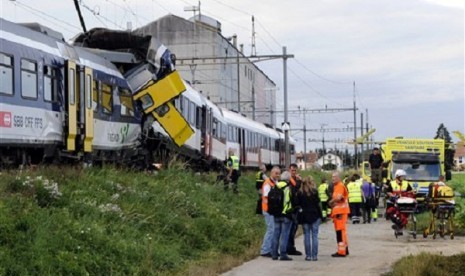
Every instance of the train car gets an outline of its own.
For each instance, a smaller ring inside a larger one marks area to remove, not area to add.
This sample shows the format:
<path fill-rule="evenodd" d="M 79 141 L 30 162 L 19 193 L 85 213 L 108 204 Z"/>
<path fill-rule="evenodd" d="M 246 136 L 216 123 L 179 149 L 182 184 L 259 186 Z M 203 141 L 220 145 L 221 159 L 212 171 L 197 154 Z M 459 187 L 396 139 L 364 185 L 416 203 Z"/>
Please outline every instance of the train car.
<path fill-rule="evenodd" d="M 140 130 L 140 120 L 134 107 L 127 82 L 112 63 L 79 47 L 74 47 L 64 42 L 62 34 L 37 24 L 16 24 L 0 18 L 0 149 L 1 163 L 13 165 L 38 163 L 45 160 L 67 158 L 92 161 L 112 159 L 119 160 L 132 157 L 137 147 Z"/>
<path fill-rule="evenodd" d="M 277 165 L 281 167 L 285 165 L 284 155 L 283 138 L 277 130 L 258 122 L 252 120 L 236 112 L 230 111 L 226 109 L 222 109 L 228 126 L 228 134 L 227 147 L 228 151 L 232 151 L 235 155 L 239 157 L 241 166 L 249 168 L 255 168 L 262 164 L 266 165 L 269 167 Z M 294 141 L 291 148 L 293 147 Z"/>
<path fill-rule="evenodd" d="M 222 166 L 223 161 L 226 159 L 226 123 L 223 117 L 222 111 L 214 104 L 194 89 L 188 83 L 184 81 L 186 91 L 179 97 L 174 100 L 174 105 L 180 112 L 194 130 L 194 134 L 186 142 L 182 147 L 176 147 L 170 140 L 167 134 L 156 120 L 152 124 L 157 145 L 156 146 L 155 158 L 163 159 L 169 153 L 177 153 L 190 160 L 193 165 L 198 169 L 205 170 L 216 169 Z"/>

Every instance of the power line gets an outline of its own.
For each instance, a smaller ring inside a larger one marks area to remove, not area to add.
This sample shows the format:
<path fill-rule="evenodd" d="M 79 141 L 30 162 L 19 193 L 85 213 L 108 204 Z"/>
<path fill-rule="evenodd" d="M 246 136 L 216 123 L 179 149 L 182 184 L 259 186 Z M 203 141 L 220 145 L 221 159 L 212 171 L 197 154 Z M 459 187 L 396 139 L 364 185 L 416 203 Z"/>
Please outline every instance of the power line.
<path fill-rule="evenodd" d="M 29 12 L 53 24 L 56 24 L 56 22 L 51 21 L 47 18 L 51 18 L 58 22 L 62 23 L 80 31 L 81 30 L 77 27 L 65 21 L 59 19 L 44 12 L 43 12 L 16 0 L 15 3 L 15 5 L 17 5 L 22 8 L 23 8 Z M 71 30 L 62 25 L 60 26 L 70 32 L 75 32 Z"/>
<path fill-rule="evenodd" d="M 349 81 L 350 82 L 345 81 L 343 82 L 331 80 L 322 76 L 318 74 L 312 70 L 310 69 L 298 60 L 296 58 L 296 63 L 298 64 L 303 68 L 319 78 L 328 82 L 335 84 L 349 84 L 353 83 Z"/>
<path fill-rule="evenodd" d="M 112 24 L 116 27 L 120 29 L 124 29 L 121 25 L 115 22 L 100 14 L 100 11 L 96 11 L 85 4 L 84 1 L 81 0 L 81 6 L 88 10 L 90 12 L 96 17 L 98 16 L 105 20 L 106 21 Z"/>

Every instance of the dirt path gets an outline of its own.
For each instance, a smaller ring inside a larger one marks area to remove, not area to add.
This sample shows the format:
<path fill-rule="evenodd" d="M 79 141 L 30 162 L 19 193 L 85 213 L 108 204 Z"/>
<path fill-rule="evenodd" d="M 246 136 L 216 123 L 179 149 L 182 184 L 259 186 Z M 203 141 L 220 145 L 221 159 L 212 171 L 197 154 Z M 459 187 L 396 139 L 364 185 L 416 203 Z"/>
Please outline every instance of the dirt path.
<path fill-rule="evenodd" d="M 389 271 L 392 264 L 402 256 L 424 252 L 432 252 L 447 255 L 451 255 L 465 251 L 465 237 L 457 237 L 453 240 L 440 238 L 433 240 L 431 236 L 425 239 L 420 235 L 415 239 L 410 235 L 401 236 L 396 240 L 390 223 L 383 218 L 376 223 L 368 224 L 348 225 L 348 233 L 350 257 L 333 259 L 330 255 L 336 251 L 335 233 L 331 222 L 321 225 L 319 237 L 319 254 L 317 262 L 305 261 L 303 256 L 292 256 L 294 261 L 273 261 L 269 258 L 258 257 L 222 275 L 228 276 L 243 275 L 251 276 L 272 275 L 340 275 L 342 266 L 344 275 L 379 275 Z M 303 252 L 303 236 L 296 238 L 296 244 L 299 250 Z M 337 261 L 338 266 L 334 266 Z"/>

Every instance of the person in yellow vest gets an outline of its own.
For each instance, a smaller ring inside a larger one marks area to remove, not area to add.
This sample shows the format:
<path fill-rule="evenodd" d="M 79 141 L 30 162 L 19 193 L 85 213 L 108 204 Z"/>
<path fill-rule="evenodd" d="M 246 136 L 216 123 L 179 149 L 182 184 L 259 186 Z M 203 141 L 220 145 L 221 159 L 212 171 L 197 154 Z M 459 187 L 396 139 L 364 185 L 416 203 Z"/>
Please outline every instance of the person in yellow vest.
<path fill-rule="evenodd" d="M 348 193 L 347 189 L 342 182 L 340 176 L 338 172 L 333 172 L 332 176 L 332 180 L 334 185 L 332 196 L 328 204 L 332 207 L 332 211 L 331 215 L 333 219 L 338 249 L 337 252 L 331 255 L 333 257 L 345 257 L 349 255 L 348 240 L 347 235 L 346 226 L 348 215 L 350 211 L 348 203 Z"/>
<path fill-rule="evenodd" d="M 413 189 L 409 183 L 405 180 L 406 174 L 405 170 L 399 169 L 395 173 L 395 179 L 391 181 L 386 191 L 387 197 L 388 195 L 390 199 L 396 199 L 402 195 L 402 193 L 412 191 Z M 387 218 L 392 219 L 390 220 L 394 223 L 391 227 L 395 230 L 397 235 L 403 235 L 402 230 L 406 225 L 408 221 L 408 214 L 398 212 L 397 208 L 395 208 L 392 201 L 387 205 L 389 206 L 386 210 Z"/>
<path fill-rule="evenodd" d="M 238 157 L 234 155 L 234 151 L 229 151 L 229 157 L 227 161 L 227 167 L 228 171 L 227 180 L 224 184 L 224 190 L 227 191 L 229 187 L 229 183 L 231 182 L 233 191 L 236 195 L 238 192 L 238 181 L 240 174 L 240 168 L 239 163 L 240 161 Z"/>
<path fill-rule="evenodd" d="M 329 216 L 331 212 L 331 210 L 328 205 L 328 201 L 330 197 L 329 190 L 329 186 L 326 182 L 326 178 L 324 177 L 322 177 L 321 183 L 318 187 L 318 193 L 321 203 L 323 219 L 324 222 L 326 220 L 327 216 Z"/>
<path fill-rule="evenodd" d="M 258 197 L 256 209 L 256 214 L 262 214 L 262 188 L 264 181 L 268 178 L 266 174 L 266 167 L 263 163 L 261 166 L 260 164 L 259 170 L 256 174 L 256 188 Z"/>
<path fill-rule="evenodd" d="M 352 223 L 355 224 L 360 224 L 361 210 L 363 199 L 362 190 L 361 188 L 362 184 L 362 180 L 358 174 L 354 174 L 351 178 L 351 182 L 348 183 L 347 187 L 349 195 L 349 203 L 351 214 Z"/>

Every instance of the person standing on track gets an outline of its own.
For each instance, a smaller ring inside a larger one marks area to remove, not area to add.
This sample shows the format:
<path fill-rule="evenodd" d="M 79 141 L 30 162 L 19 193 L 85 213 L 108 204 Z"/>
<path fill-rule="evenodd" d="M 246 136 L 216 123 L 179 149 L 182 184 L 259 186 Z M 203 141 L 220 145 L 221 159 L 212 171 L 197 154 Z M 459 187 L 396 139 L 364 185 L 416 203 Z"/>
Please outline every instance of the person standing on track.
<path fill-rule="evenodd" d="M 234 193 L 237 194 L 238 192 L 238 180 L 240 176 L 240 168 L 239 164 L 240 162 L 239 157 L 235 156 L 234 152 L 230 150 L 229 153 L 229 157 L 227 161 L 227 165 L 228 173 L 226 179 L 224 183 L 224 190 L 227 191 L 229 187 L 229 182 L 232 182 L 232 188 Z"/>
<path fill-rule="evenodd" d="M 371 176 L 372 180 L 375 185 L 379 186 L 382 181 L 382 165 L 384 161 L 383 157 L 381 156 L 379 148 L 375 147 L 369 157 L 369 162 L 368 160 L 370 170 L 371 172 Z"/>

